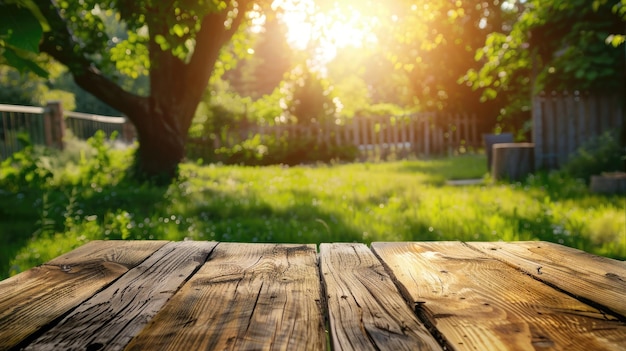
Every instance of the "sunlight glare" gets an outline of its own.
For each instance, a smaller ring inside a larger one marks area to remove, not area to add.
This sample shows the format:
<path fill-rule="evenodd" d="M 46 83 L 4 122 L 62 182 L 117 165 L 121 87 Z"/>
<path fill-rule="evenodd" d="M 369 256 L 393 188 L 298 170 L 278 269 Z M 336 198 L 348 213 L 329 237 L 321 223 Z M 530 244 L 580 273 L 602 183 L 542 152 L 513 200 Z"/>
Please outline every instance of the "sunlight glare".
<path fill-rule="evenodd" d="M 312 60 L 319 65 L 324 65 L 334 59 L 340 49 L 348 47 L 360 48 L 366 45 L 373 45 L 377 42 L 373 29 L 377 23 L 375 18 L 366 18 L 360 11 L 350 4 L 345 2 L 340 6 L 339 2 L 335 2 L 333 7 L 329 11 L 322 12 L 317 8 L 313 0 L 275 0 L 271 6 L 275 9 L 282 9 L 280 20 L 288 27 L 287 41 L 295 50 L 310 51 L 313 56 Z"/>

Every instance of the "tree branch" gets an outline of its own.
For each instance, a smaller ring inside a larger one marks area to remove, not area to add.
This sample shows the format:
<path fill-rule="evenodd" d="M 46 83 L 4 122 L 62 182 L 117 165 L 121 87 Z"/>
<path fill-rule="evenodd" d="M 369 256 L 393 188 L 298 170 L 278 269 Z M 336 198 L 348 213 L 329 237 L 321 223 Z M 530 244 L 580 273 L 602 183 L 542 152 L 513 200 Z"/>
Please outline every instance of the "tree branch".
<path fill-rule="evenodd" d="M 53 1 L 45 0 L 34 0 L 43 15 L 49 23 L 51 30 L 45 33 L 39 49 L 48 54 L 68 68 L 78 85 L 85 90 L 112 107 L 132 118 L 146 105 L 147 99 L 124 90 L 118 85 L 102 74 L 95 65 L 81 50 L 80 45 L 73 36 L 66 20 L 60 14 Z"/>
<path fill-rule="evenodd" d="M 185 68 L 186 94 L 192 94 L 188 97 L 197 103 L 188 106 L 194 111 L 186 111 L 193 116 L 198 103 L 201 99 L 220 53 L 221 49 L 232 37 L 243 21 L 248 7 L 251 2 L 250 0 L 238 1 L 237 14 L 232 20 L 230 28 L 226 28 L 224 24 L 228 17 L 228 12 L 234 9 L 231 7 L 218 13 L 212 13 L 208 14 L 203 18 L 200 31 L 196 34 L 196 47 L 190 61 Z"/>

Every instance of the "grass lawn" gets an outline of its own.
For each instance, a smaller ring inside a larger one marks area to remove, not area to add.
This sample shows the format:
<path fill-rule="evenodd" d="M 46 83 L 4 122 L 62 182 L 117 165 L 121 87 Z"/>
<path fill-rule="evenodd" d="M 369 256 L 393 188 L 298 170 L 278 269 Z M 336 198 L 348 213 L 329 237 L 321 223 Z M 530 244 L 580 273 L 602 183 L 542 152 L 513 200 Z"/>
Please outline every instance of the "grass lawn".
<path fill-rule="evenodd" d="M 0 224 L 0 279 L 23 271 L 94 239 L 127 239 L 208 240 L 254 242 L 295 242 L 299 243 L 446 240 L 480 241 L 543 240 L 564 244 L 597 254 L 622 259 L 626 258 L 626 201 L 623 197 L 591 195 L 583 183 L 554 174 L 531 177 L 526 182 L 451 186 L 444 184 L 448 179 L 481 178 L 486 174 L 485 157 L 480 154 L 435 160 L 286 167 L 201 166 L 193 164 L 182 164 L 181 179 L 168 187 L 141 185 L 125 180 L 120 175 L 130 156 L 124 155 L 102 165 L 83 159 L 74 166 L 57 170 L 38 187 L 15 184 L 0 176 Z"/>

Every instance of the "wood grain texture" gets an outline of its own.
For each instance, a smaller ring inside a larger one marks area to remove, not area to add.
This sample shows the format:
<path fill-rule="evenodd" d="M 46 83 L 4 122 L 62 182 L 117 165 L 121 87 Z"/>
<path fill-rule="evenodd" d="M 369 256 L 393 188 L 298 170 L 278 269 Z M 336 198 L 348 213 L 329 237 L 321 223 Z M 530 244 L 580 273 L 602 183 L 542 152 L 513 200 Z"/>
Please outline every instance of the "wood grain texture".
<path fill-rule="evenodd" d="M 316 245 L 219 243 L 206 264 L 186 283 L 143 332 L 132 341 L 126 350 L 322 350 L 326 347 L 321 288 L 317 267 Z"/>
<path fill-rule="evenodd" d="M 496 181 L 504 179 L 508 179 L 512 181 L 519 181 L 525 179 L 529 174 L 534 172 L 534 144 L 530 143 L 502 143 L 493 145 L 493 161 L 491 171 L 492 178 Z"/>
<path fill-rule="evenodd" d="M 102 291 L 96 294 L 73 311 L 58 324 L 29 345 L 25 350 L 119 350 L 124 348 L 128 343 L 147 323 L 195 270 L 204 263 L 208 255 L 217 243 L 213 242 L 201 242 L 186 241 L 167 243 L 147 259 Z"/>
<path fill-rule="evenodd" d="M 525 272 L 540 280 L 548 283 L 571 294 L 594 302 L 619 315 L 622 320 L 626 322 L 626 266 L 625 262 L 597 256 L 575 249 L 552 243 L 545 242 L 485 243 L 467 243 L 472 247 L 476 248 Z"/>
<path fill-rule="evenodd" d="M 92 241 L 43 265 L 24 272 L 0 282 L 0 350 L 10 349 L 26 338 L 60 317 L 90 297 L 98 291 L 144 260 L 167 242 L 163 241 L 137 242 L 112 241 Z"/>
<path fill-rule="evenodd" d="M 379 261 L 364 244 L 320 244 L 320 262 L 322 277 L 326 289 L 332 344 L 334 350 L 441 350 L 440 346 L 418 319 L 402 297 Z"/>
<path fill-rule="evenodd" d="M 416 304 L 416 311 L 444 336 L 450 346 L 457 350 L 589 350 L 626 350 L 626 325 L 602 312 L 550 287 L 515 269 L 459 242 L 375 243 L 371 246 L 401 286 L 402 293 Z"/>

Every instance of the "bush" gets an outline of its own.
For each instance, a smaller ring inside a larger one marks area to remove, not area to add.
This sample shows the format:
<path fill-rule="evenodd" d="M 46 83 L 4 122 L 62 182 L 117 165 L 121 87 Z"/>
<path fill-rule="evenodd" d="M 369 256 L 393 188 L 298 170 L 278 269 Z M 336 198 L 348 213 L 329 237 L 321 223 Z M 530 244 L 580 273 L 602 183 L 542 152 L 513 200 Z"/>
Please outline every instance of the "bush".
<path fill-rule="evenodd" d="M 5 189 L 12 192 L 16 192 L 22 189 L 42 189 L 47 188 L 53 177 L 53 171 L 50 162 L 50 149 L 35 146 L 31 143 L 27 134 L 19 134 L 18 140 L 23 148 L 21 151 L 16 152 L 0 163 L 0 189 Z"/>
<path fill-rule="evenodd" d="M 255 135 L 231 147 L 222 147 L 213 151 L 210 145 L 194 145 L 194 155 L 201 155 L 204 162 L 220 162 L 226 164 L 262 165 L 282 164 L 292 165 L 322 162 L 329 162 L 334 160 L 353 161 L 358 155 L 357 147 L 350 145 L 337 145 L 334 141 L 318 143 L 315 137 L 290 136 L 284 135 L 279 137 Z"/>
<path fill-rule="evenodd" d="M 626 155 L 625 151 L 619 144 L 617 136 L 615 132 L 606 132 L 600 136 L 592 138 L 581 146 L 575 153 L 571 155 L 567 163 L 563 166 L 562 171 L 573 177 L 584 179 L 587 183 L 592 175 L 598 175 L 604 172 L 609 172 L 624 171 L 624 162 Z"/>

